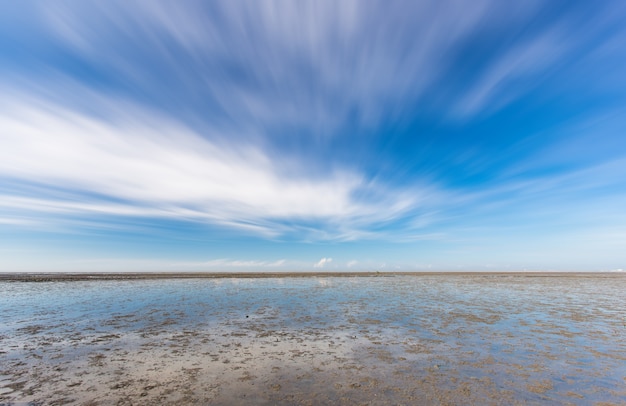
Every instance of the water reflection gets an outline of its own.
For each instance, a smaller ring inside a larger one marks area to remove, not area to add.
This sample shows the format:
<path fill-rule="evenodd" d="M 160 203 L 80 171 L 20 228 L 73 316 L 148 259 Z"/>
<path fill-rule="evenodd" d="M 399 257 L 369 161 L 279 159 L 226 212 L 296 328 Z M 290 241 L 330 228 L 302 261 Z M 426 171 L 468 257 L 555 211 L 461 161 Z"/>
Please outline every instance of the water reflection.
<path fill-rule="evenodd" d="M 184 334 L 198 339 L 185 338 L 184 345 L 232 350 L 231 344 L 251 351 L 278 342 L 289 343 L 295 352 L 306 349 L 311 358 L 342 369 L 346 364 L 370 371 L 370 378 L 389 388 L 413 388 L 410 396 L 406 390 L 388 398 L 397 401 L 427 390 L 449 391 L 450 399 L 494 400 L 507 395 L 509 400 L 585 404 L 594 401 L 624 402 L 626 370 L 626 278 L 443 276 L 401 276 L 381 278 L 166 279 L 162 280 L 50 282 L 43 283 L 1 282 L 0 315 L 1 374 L 10 377 L 24 368 L 55 365 L 55 356 L 65 361 L 95 356 L 95 351 L 129 351 L 175 344 Z M 15 400 L 19 392 L 0 393 L 0 400 Z M 258 356 L 273 357 L 267 350 Z"/>

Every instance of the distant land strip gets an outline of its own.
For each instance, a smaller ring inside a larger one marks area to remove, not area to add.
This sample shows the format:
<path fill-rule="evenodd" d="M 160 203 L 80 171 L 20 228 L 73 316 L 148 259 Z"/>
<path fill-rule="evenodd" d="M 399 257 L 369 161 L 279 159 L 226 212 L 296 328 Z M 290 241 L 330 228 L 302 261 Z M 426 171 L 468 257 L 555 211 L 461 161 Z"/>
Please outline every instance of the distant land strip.
<path fill-rule="evenodd" d="M 319 278 L 334 277 L 361 277 L 432 276 L 485 277 L 556 277 L 615 278 L 626 277 L 626 272 L 582 272 L 556 271 L 544 272 L 537 271 L 529 272 L 504 272 L 466 271 L 460 272 L 456 271 L 422 272 L 417 271 L 411 272 L 370 272 L 363 272 L 231 272 L 114 272 L 84 273 L 78 272 L 66 273 L 62 272 L 52 273 L 21 272 L 5 273 L 0 273 L 0 281 L 48 282 L 53 281 L 119 280 L 183 279 L 213 279 L 236 278 L 308 278 L 315 277 Z"/>

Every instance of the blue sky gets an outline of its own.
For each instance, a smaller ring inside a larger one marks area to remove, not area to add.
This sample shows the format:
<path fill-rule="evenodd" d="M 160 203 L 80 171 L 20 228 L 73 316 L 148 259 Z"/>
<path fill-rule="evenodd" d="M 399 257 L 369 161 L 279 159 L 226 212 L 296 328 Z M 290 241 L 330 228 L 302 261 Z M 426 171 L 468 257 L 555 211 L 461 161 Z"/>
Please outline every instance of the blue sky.
<path fill-rule="evenodd" d="M 619 1 L 310 1 L 108 1 L 0 2 L 0 271 L 176 271 L 414 270 L 610 270 L 626 268 L 626 3 Z"/>

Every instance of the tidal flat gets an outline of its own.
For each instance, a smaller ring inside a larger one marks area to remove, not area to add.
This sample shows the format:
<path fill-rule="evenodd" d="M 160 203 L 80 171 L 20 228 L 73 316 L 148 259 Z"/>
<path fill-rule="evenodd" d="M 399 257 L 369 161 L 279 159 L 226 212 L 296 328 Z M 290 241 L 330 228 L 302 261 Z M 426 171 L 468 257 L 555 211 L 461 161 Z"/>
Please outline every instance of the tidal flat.
<path fill-rule="evenodd" d="M 65 405 L 198 404 L 308 405 L 327 404 L 364 405 L 476 405 L 491 404 L 626 405 L 626 274 L 441 274 L 397 274 L 237 275 L 160 275 L 94 275 L 54 276 L 12 275 L 0 277 L 0 405 Z"/>

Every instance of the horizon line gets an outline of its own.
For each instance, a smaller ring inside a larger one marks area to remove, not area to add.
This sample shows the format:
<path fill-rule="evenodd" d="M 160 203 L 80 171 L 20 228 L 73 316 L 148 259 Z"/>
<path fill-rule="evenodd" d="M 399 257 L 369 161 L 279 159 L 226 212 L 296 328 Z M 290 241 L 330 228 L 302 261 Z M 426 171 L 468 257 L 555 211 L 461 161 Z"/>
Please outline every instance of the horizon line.
<path fill-rule="evenodd" d="M 22 281 L 27 282 L 106 280 L 144 280 L 167 279 L 215 279 L 238 278 L 279 278 L 326 277 L 383 277 L 406 276 L 514 276 L 537 277 L 551 277 L 576 276 L 580 277 L 617 276 L 626 276 L 626 272 L 622 270 L 612 271 L 354 271 L 344 272 L 340 271 L 328 272 L 310 271 L 295 272 L 291 271 L 279 272 L 209 272 L 203 271 L 187 272 L 75 272 L 0 272 L 0 281 Z"/>

